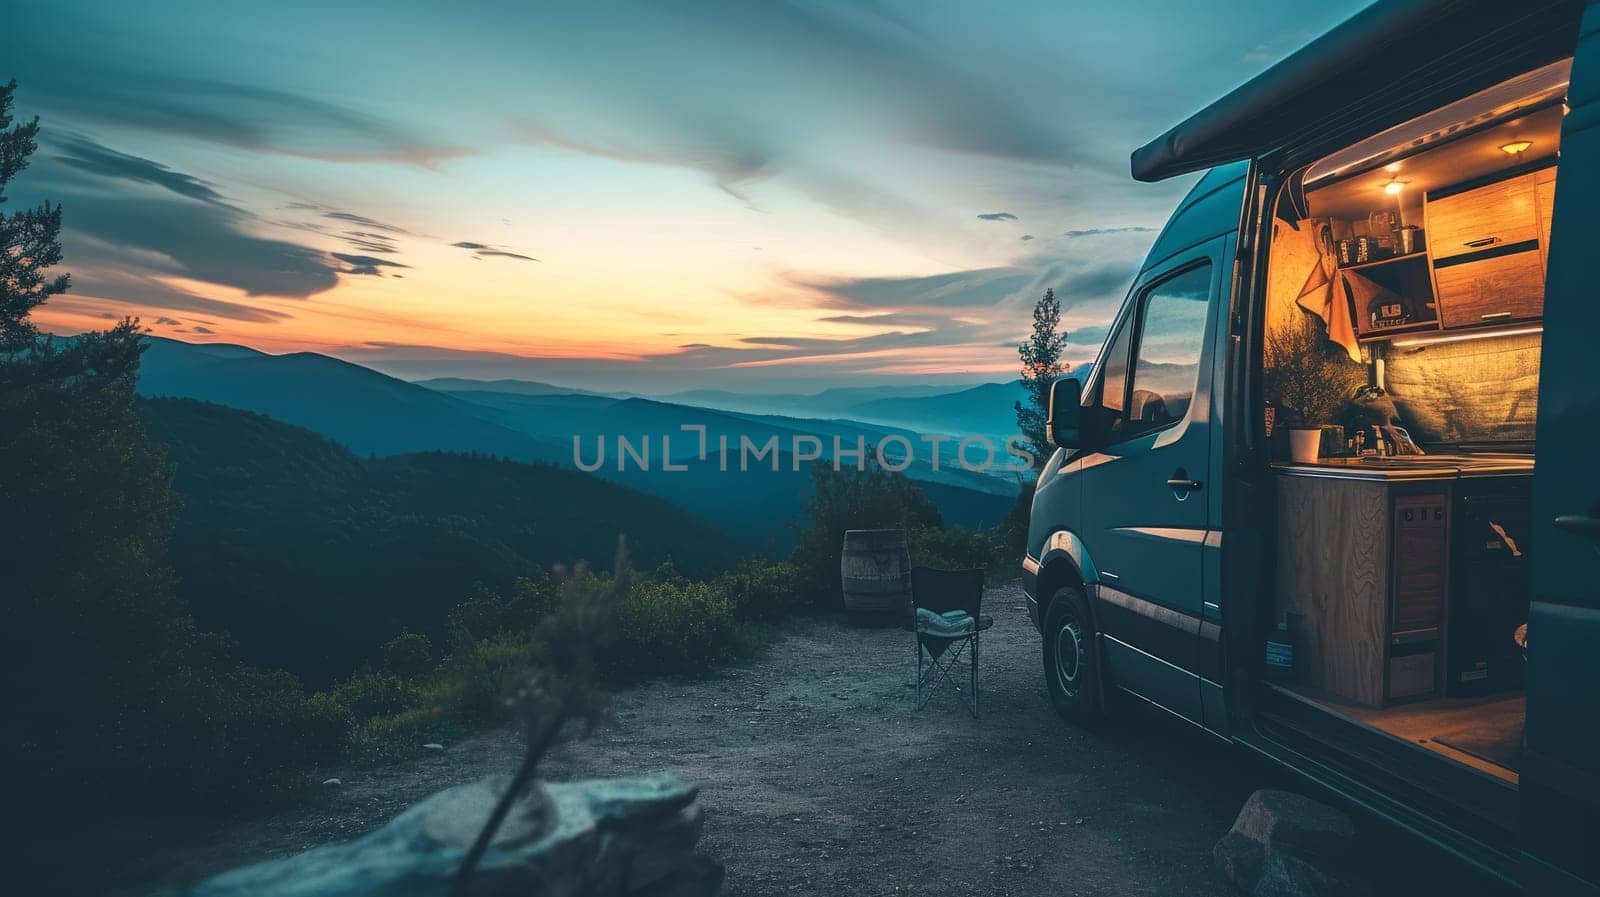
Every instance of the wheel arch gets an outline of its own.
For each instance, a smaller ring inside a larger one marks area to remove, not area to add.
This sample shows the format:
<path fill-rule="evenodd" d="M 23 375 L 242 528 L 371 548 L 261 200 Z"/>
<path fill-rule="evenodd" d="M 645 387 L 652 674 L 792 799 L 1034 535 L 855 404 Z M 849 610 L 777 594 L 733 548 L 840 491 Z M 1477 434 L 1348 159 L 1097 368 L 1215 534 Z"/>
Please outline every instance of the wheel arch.
<path fill-rule="evenodd" d="M 1059 529 L 1048 537 L 1041 555 L 1036 591 L 1040 623 L 1047 617 L 1049 603 L 1060 588 L 1072 585 L 1083 590 L 1090 607 L 1091 623 L 1099 630 L 1096 608 L 1088 587 L 1098 581 L 1098 575 L 1084 543 L 1074 532 Z"/>
<path fill-rule="evenodd" d="M 1041 628 L 1048 617 L 1049 606 L 1057 591 L 1064 587 L 1076 587 L 1083 592 L 1090 617 L 1090 622 L 1096 633 L 1102 632 L 1095 598 L 1091 586 L 1098 583 L 1098 573 L 1083 541 L 1072 531 L 1061 530 L 1053 533 L 1046 541 L 1042 554 L 1036 589 L 1038 605 L 1038 616 Z M 1108 685 L 1111 675 L 1100 640 L 1095 637 L 1090 648 L 1096 652 L 1100 674 L 1098 678 L 1098 699 L 1102 707 L 1108 706 Z"/>

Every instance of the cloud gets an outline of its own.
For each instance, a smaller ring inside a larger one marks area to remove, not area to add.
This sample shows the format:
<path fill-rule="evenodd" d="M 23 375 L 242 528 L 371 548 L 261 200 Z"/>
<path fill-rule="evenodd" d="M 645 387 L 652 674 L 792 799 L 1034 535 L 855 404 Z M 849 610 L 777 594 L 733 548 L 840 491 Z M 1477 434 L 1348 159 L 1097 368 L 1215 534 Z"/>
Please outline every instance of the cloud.
<path fill-rule="evenodd" d="M 378 258 L 370 256 L 333 252 L 332 256 L 350 266 L 339 273 L 359 275 L 381 276 L 381 268 L 409 268 L 410 266 L 393 260 Z"/>
<path fill-rule="evenodd" d="M 43 59 L 22 59 L 17 74 L 53 108 L 66 111 L 79 120 L 213 142 L 242 149 L 336 162 L 384 162 L 429 167 L 467 153 L 464 148 L 435 142 L 376 116 L 285 90 L 220 80 L 159 74 L 145 67 L 132 71 L 81 58 L 70 63 L 57 59 L 45 68 Z"/>
<path fill-rule="evenodd" d="M 527 142 L 552 146 L 590 156 L 637 164 L 667 165 L 707 172 L 717 187 L 743 203 L 750 204 L 750 200 L 741 189 L 742 185 L 770 172 L 773 156 L 754 135 L 741 135 L 725 127 L 709 126 L 698 133 L 679 133 L 658 147 L 648 147 L 645 143 L 611 138 L 586 138 L 565 133 L 550 125 L 537 122 L 526 122 L 517 129 L 518 136 Z"/>
<path fill-rule="evenodd" d="M 407 235 L 411 232 L 401 227 L 384 223 L 363 215 L 339 210 L 333 210 L 322 213 L 324 218 L 355 224 L 368 228 L 387 232 L 392 234 Z M 299 204 L 304 207 L 310 204 Z"/>
<path fill-rule="evenodd" d="M 123 250 L 143 250 L 145 263 L 158 272 L 236 288 L 251 296 L 266 295 L 305 298 L 337 286 L 337 270 L 321 250 L 283 240 L 254 236 L 245 229 L 257 223 L 251 216 L 226 207 L 187 201 L 84 194 L 68 197 L 65 203 L 70 210 L 68 227 Z"/>
<path fill-rule="evenodd" d="M 860 308 L 885 307 L 936 307 L 940 308 L 991 307 L 1035 280 L 1036 274 L 1028 269 L 999 267 L 955 272 L 924 277 L 831 279 L 796 281 L 797 285 L 823 296 L 827 305 Z"/>
<path fill-rule="evenodd" d="M 196 325 L 191 328 L 191 332 L 197 334 L 215 334 L 214 330 L 208 327 L 201 325 Z"/>
<path fill-rule="evenodd" d="M 340 237 L 353 248 L 367 252 L 374 252 L 384 254 L 391 254 L 398 251 L 398 247 L 393 239 L 383 234 L 363 231 L 345 231 Z"/>
<path fill-rule="evenodd" d="M 85 137 L 71 136 L 60 141 L 59 161 L 78 170 L 103 177 L 153 185 L 194 200 L 219 205 L 226 205 L 224 198 L 208 183 L 150 160 L 113 150 Z"/>
<path fill-rule="evenodd" d="M 177 319 L 165 316 L 158 316 L 154 323 L 158 325 L 169 326 L 176 326 L 181 325 L 182 322 Z"/>
<path fill-rule="evenodd" d="M 1142 233 L 1155 232 L 1158 228 L 1146 226 L 1122 226 L 1115 227 L 1080 229 L 1066 231 L 1063 236 L 1070 238 L 1078 238 L 1128 233 Z"/>
<path fill-rule="evenodd" d="M 131 307 L 130 312 L 142 309 L 157 309 L 198 314 L 213 318 L 260 323 L 272 323 L 288 320 L 291 316 L 285 313 L 252 305 L 200 296 L 168 284 L 146 267 L 143 260 L 123 252 L 110 250 L 92 239 L 73 231 L 65 231 L 63 237 L 68 267 L 73 275 L 71 292 L 52 301 L 50 308 L 60 308 L 72 303 L 103 307 L 106 303 Z"/>
<path fill-rule="evenodd" d="M 1019 241 L 1026 242 L 1031 241 L 1035 239 L 1034 235 L 1030 234 L 1025 234 L 1018 237 Z"/>
<path fill-rule="evenodd" d="M 988 221 L 1013 221 L 1018 220 L 1018 216 L 1012 213 L 1001 211 L 1003 212 L 982 213 L 976 216 L 980 219 Z"/>
<path fill-rule="evenodd" d="M 452 246 L 472 251 L 475 258 L 490 257 L 502 257 L 520 260 L 537 262 L 539 260 L 530 256 L 479 242 L 469 241 L 459 241 L 451 244 Z"/>

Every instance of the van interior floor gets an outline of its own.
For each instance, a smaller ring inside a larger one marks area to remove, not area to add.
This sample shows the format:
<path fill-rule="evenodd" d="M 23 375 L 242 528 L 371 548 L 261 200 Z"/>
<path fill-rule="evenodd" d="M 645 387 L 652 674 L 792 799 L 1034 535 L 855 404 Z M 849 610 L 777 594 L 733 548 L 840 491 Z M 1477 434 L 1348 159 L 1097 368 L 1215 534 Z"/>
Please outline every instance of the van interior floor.
<path fill-rule="evenodd" d="M 1352 704 L 1323 696 L 1302 694 L 1328 709 L 1390 736 L 1415 744 L 1451 760 L 1512 784 L 1517 784 L 1526 708 L 1525 692 L 1515 691 L 1479 697 L 1463 698 L 1438 698 L 1378 709 Z"/>

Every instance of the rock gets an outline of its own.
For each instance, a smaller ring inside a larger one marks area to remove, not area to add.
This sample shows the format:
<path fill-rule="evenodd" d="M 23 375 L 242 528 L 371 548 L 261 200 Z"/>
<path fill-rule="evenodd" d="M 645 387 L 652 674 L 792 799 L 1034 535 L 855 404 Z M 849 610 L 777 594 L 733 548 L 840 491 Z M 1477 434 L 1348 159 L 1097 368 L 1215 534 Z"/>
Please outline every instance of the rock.
<path fill-rule="evenodd" d="M 541 894 L 550 897 L 644 897 L 710 897 L 721 886 L 721 866 L 694 853 L 704 817 L 694 788 L 669 775 L 641 778 L 538 784 L 512 808 L 481 861 L 467 892 L 473 895 Z M 445 897 L 451 893 L 453 874 L 509 780 L 496 777 L 440 791 L 409 808 L 381 828 L 348 842 L 316 848 L 297 855 L 232 870 L 182 892 L 189 897 L 273 897 Z"/>
<path fill-rule="evenodd" d="M 341 779 L 335 777 L 327 779 L 322 782 L 322 786 L 338 786 L 342 785 Z"/>
<path fill-rule="evenodd" d="M 1212 854 L 1220 872 L 1242 893 L 1258 897 L 1350 897 L 1367 892 L 1345 875 L 1352 852 L 1355 828 L 1343 812 L 1303 796 L 1276 790 L 1258 790 L 1246 802 L 1230 831 L 1216 845 Z"/>
<path fill-rule="evenodd" d="M 445 750 L 444 746 L 440 743 L 430 742 L 422 745 L 422 749 L 430 751 L 441 752 Z"/>

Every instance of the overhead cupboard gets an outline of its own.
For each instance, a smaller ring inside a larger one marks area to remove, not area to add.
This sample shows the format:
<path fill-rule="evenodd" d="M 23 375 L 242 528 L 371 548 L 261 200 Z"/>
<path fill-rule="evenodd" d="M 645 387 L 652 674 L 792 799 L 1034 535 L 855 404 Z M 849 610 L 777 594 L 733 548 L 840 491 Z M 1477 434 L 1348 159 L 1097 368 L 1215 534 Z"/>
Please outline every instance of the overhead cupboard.
<path fill-rule="evenodd" d="M 1541 316 L 1544 296 L 1545 248 L 1548 242 L 1555 171 L 1553 158 L 1546 167 L 1465 189 L 1439 191 L 1428 196 L 1424 204 L 1425 233 L 1429 236 L 1433 288 L 1441 329 L 1454 329 L 1536 319 Z"/>
<path fill-rule="evenodd" d="M 1339 166 L 1329 165 L 1311 173 L 1304 187 L 1309 215 L 1323 224 L 1323 254 L 1336 275 L 1340 303 L 1351 318 L 1355 338 L 1363 342 L 1440 332 L 1531 326 L 1541 319 L 1563 105 L 1554 100 L 1430 138 L 1426 150 Z"/>

